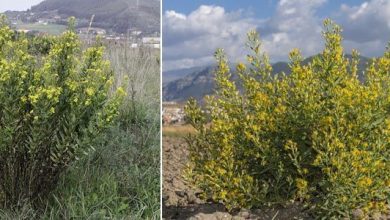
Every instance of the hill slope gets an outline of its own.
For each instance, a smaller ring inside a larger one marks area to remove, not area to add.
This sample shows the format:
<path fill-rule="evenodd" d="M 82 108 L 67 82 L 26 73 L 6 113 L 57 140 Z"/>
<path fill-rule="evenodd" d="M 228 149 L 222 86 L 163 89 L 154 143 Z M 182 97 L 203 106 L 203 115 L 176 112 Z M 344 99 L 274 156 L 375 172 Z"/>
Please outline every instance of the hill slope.
<path fill-rule="evenodd" d="M 192 73 L 200 71 L 204 69 L 204 67 L 201 67 L 197 66 L 199 67 L 195 67 L 189 68 L 181 69 L 166 71 L 164 72 L 164 76 L 162 80 L 164 86 L 166 84 L 181 78 L 183 78 L 188 75 Z"/>
<path fill-rule="evenodd" d="M 186 75 L 180 78 L 170 82 L 163 85 L 163 101 L 173 101 L 182 102 L 187 100 L 192 97 L 200 101 L 205 95 L 213 94 L 214 84 L 214 78 L 213 71 L 214 67 L 208 66 L 194 72 Z M 284 72 L 284 73 L 289 74 L 290 72 L 287 62 L 278 62 L 272 65 L 273 69 L 273 74 Z M 368 62 L 369 62 L 369 58 L 363 57 L 361 55 L 360 60 L 358 67 L 359 71 L 359 78 L 362 79 L 363 71 L 366 67 Z M 303 64 L 306 64 L 312 61 L 313 57 L 309 57 L 303 61 Z M 351 55 L 346 55 L 347 58 L 351 58 Z M 233 80 L 237 81 L 236 76 Z M 165 73 L 163 73 L 163 77 L 165 77 Z M 181 72 L 178 69 L 177 72 Z"/>
<path fill-rule="evenodd" d="M 135 27 L 141 30 L 149 32 L 158 32 L 160 29 L 160 0 L 45 0 L 37 5 L 32 7 L 31 11 L 35 13 L 41 13 L 47 11 L 57 11 L 59 14 L 67 16 L 74 16 L 78 18 L 90 19 L 93 14 L 95 15 L 94 26 L 112 30 L 121 33 L 126 33 L 129 28 L 133 28 Z"/>

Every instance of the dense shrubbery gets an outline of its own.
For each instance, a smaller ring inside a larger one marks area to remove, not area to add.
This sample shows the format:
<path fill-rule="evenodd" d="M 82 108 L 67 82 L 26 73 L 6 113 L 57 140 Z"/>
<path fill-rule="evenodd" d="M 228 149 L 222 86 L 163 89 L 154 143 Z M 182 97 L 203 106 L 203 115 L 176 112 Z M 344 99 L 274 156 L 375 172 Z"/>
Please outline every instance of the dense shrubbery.
<path fill-rule="evenodd" d="M 144 48 L 132 48 L 127 44 L 122 45 L 105 43 L 105 56 L 110 62 L 114 73 L 114 88 L 126 85 L 125 90 L 127 94 L 119 108 L 119 114 L 112 126 L 95 139 L 84 143 L 94 147 L 95 150 L 74 163 L 61 178 L 57 188 L 52 194 L 45 208 L 45 212 L 41 215 L 43 219 L 127 219 L 160 219 L 160 161 L 160 138 L 159 91 L 158 87 L 160 78 L 159 73 L 160 68 L 156 59 L 159 55 L 159 50 Z M 0 210 L 0 219 L 15 219 L 14 214 L 8 212 L 3 216 Z M 17 217 L 28 215 L 19 212 Z"/>
<path fill-rule="evenodd" d="M 317 217 L 329 218 L 334 217 L 350 217 L 353 210 L 360 209 L 368 216 L 376 212 L 385 212 L 390 195 L 390 47 L 381 58 L 373 59 L 366 71 L 363 82 L 358 80 L 357 75 L 358 54 L 355 52 L 352 60 L 345 58 L 341 44 L 342 40 L 340 27 L 326 19 L 324 26 L 325 50 L 310 63 L 306 65 L 301 64 L 302 58 L 298 50 L 293 50 L 290 54 L 290 62 L 291 74 L 287 76 L 283 74 L 272 76 L 267 56 L 261 52 L 261 44 L 255 32 L 248 33 L 248 45 L 253 54 L 246 56 L 250 67 L 243 64 L 237 64 L 237 72 L 242 82 L 243 91 L 239 91 L 235 83 L 230 80 L 231 76 L 227 61 L 221 51 L 216 52 L 218 67 L 215 74 L 217 87 L 215 96 L 207 97 L 204 109 L 198 106 L 193 99 L 186 105 L 186 112 L 192 125 L 197 129 L 197 135 L 188 138 L 191 153 L 188 174 L 205 193 L 216 201 L 221 201 L 230 209 L 284 203 L 293 200 L 303 200 Z"/>
<path fill-rule="evenodd" d="M 82 155 L 87 153 L 91 147 L 87 141 L 96 135 L 110 124 L 118 113 L 118 107 L 125 92 L 119 88 L 113 96 L 108 95 L 112 80 L 112 72 L 109 67 L 109 63 L 103 59 L 103 48 L 99 46 L 92 47 L 84 51 L 80 51 L 80 43 L 70 21 L 70 29 L 55 40 L 43 39 L 43 43 L 34 38 L 28 38 L 22 34 L 18 34 L 11 30 L 6 24 L 3 17 L 0 21 L 0 207 L 14 207 L 26 202 L 36 205 L 43 201 L 56 186 L 62 173 L 75 161 Z"/>
<path fill-rule="evenodd" d="M 56 42 L 56 38 L 51 36 L 28 36 L 27 34 L 27 40 L 29 41 L 28 45 L 29 53 L 34 55 L 37 56 L 42 55 L 40 56 L 48 55 L 52 47 L 55 43 Z"/>

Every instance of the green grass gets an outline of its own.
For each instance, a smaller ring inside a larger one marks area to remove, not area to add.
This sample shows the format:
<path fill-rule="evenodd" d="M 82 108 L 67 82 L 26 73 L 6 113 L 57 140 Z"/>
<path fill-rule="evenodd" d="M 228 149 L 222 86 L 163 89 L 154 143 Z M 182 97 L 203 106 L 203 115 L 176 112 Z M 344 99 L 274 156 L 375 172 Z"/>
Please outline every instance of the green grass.
<path fill-rule="evenodd" d="M 57 189 L 53 194 L 42 214 L 27 205 L 15 212 L 0 212 L 0 219 L 28 219 L 32 216 L 36 216 L 42 219 L 159 219 L 160 178 L 159 171 L 159 142 L 157 135 L 140 145 L 141 138 L 135 134 L 157 133 L 157 124 L 149 126 L 136 126 L 127 131 L 118 124 L 103 135 L 97 138 L 94 142 L 95 151 L 73 165 L 63 177 Z"/>
<path fill-rule="evenodd" d="M 140 138 L 131 130 L 126 131 L 118 125 L 105 134 L 97 139 L 95 145 L 96 151 L 74 165 L 64 177 L 48 206 L 44 217 L 48 219 L 55 219 L 59 217 L 62 219 L 79 218 L 102 219 L 100 218 L 119 219 L 127 218 L 138 219 L 157 219 L 159 215 L 159 142 L 157 138 L 151 139 L 143 145 L 139 145 Z M 156 129 L 158 126 L 152 125 L 154 127 L 138 126 L 138 132 L 145 133 L 149 132 L 148 129 Z"/>
<path fill-rule="evenodd" d="M 22 23 L 16 25 L 17 29 L 22 29 L 36 31 L 42 32 L 53 35 L 59 35 L 65 31 L 67 27 L 68 26 L 63 25 L 53 24 L 47 24 L 47 25 L 36 23 Z"/>

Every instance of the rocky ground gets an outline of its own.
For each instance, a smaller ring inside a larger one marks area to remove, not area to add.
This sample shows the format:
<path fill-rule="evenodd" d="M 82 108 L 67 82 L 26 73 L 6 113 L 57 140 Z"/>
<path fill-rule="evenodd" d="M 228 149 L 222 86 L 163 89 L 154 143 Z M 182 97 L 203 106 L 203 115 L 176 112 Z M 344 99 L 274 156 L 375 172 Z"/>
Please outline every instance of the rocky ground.
<path fill-rule="evenodd" d="M 308 219 L 302 212 L 300 206 L 296 205 L 275 209 L 240 210 L 234 213 L 228 213 L 223 205 L 201 200 L 199 197 L 200 191 L 192 188 L 190 186 L 182 177 L 182 172 L 185 166 L 188 154 L 188 153 L 184 139 L 179 137 L 170 137 L 164 136 L 163 141 L 163 219 L 181 219 L 204 220 L 237 220 L 252 219 L 267 220 Z"/>

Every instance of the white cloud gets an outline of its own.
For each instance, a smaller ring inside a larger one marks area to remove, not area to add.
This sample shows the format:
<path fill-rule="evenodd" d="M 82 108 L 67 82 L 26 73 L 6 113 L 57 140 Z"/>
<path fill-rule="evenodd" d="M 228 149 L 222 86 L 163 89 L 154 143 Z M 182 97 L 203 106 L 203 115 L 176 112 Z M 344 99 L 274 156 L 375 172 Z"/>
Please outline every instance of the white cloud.
<path fill-rule="evenodd" d="M 383 54 L 385 47 L 390 40 L 390 1 L 386 0 L 370 0 L 356 6 L 349 6 L 344 4 L 340 5 L 340 9 L 334 19 L 341 25 L 343 29 L 344 45 L 347 52 L 354 48 L 361 52 L 362 55 L 371 57 Z"/>
<path fill-rule="evenodd" d="M 163 66 L 164 70 L 196 66 L 208 64 L 213 62 L 213 54 L 217 48 L 224 48 L 229 56 L 234 60 L 243 55 L 245 51 L 244 41 L 245 43 L 246 32 L 257 27 L 260 22 L 244 16 L 241 11 L 227 12 L 221 6 L 203 5 L 188 15 L 184 15 L 173 11 L 168 11 L 164 13 L 163 22 L 164 62 Z"/>
<path fill-rule="evenodd" d="M 347 40 L 352 41 L 357 43 L 355 44 L 363 44 L 380 40 L 385 44 L 386 42 L 390 40 L 390 0 L 371 0 L 371 1 L 362 3 L 361 5 L 355 6 L 342 5 L 340 8 L 340 13 L 336 18 L 341 24 L 345 32 L 344 36 Z M 366 48 L 363 50 L 367 50 L 371 48 Z"/>
<path fill-rule="evenodd" d="M 251 14 L 243 11 L 226 12 L 221 6 L 202 6 L 188 15 L 181 14 L 174 11 L 167 11 L 163 18 L 164 64 L 164 70 L 206 65 L 214 61 L 212 55 L 216 48 L 223 47 L 234 63 L 242 58 L 247 51 L 244 45 L 247 32 L 256 27 L 263 42 L 263 49 L 270 55 L 271 61 L 287 60 L 288 52 L 294 48 L 299 48 L 306 57 L 319 53 L 323 47 L 324 43 L 321 34 L 323 17 L 319 17 L 318 13 L 328 0 L 280 0 L 277 5 L 275 13 L 269 18 L 261 20 L 245 17 L 244 14 Z M 354 48 L 358 49 L 364 56 L 378 56 L 383 52 L 387 43 L 390 39 L 390 0 L 371 0 L 356 6 L 341 4 L 337 10 L 328 15 L 343 27 L 344 46 L 349 53 Z"/>
<path fill-rule="evenodd" d="M 169 19 L 174 21 L 176 19 L 181 20 L 185 20 L 186 18 L 187 17 L 183 14 L 177 13 L 174 11 L 167 11 L 166 14 L 166 19 Z"/>
<path fill-rule="evenodd" d="M 289 51 L 294 48 L 300 48 L 304 56 L 312 55 L 321 50 L 321 19 L 316 16 L 316 10 L 322 6 L 325 2 L 325 0 L 314 0 L 310 1 L 306 0 L 288 0 L 290 1 L 281 0 L 278 5 L 275 14 L 265 23 L 259 26 L 258 29 L 264 43 L 264 48 L 270 56 L 272 61 L 286 60 L 288 56 Z"/>

